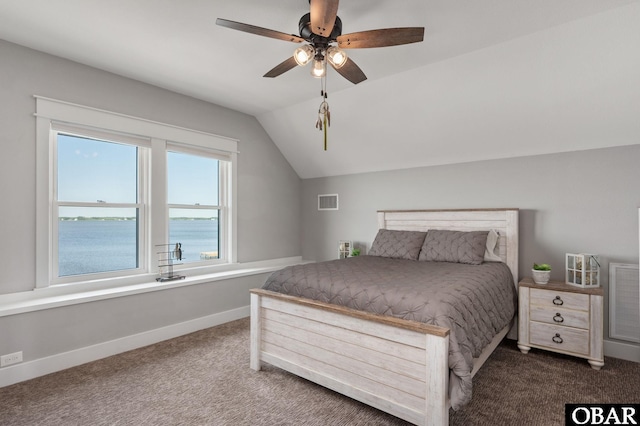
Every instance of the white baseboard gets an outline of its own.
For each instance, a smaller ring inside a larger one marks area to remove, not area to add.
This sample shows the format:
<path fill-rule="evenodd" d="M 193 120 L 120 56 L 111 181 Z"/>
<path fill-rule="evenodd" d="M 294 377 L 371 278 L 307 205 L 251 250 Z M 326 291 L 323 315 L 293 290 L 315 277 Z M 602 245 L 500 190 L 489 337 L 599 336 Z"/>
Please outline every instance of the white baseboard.
<path fill-rule="evenodd" d="M 231 310 L 160 328 L 63 353 L 6 367 L 0 369 L 0 387 L 8 386 L 17 383 L 100 359 L 149 345 L 235 320 L 250 316 L 250 307 L 246 306 Z"/>
<path fill-rule="evenodd" d="M 632 361 L 640 363 L 640 346 L 636 345 L 619 342 L 608 340 L 604 340 L 604 355 L 625 360 Z"/>
<path fill-rule="evenodd" d="M 8 386 L 17 383 L 107 357 L 149 345 L 228 322 L 250 316 L 250 307 L 246 306 L 231 310 L 160 328 L 110 341 L 51 356 L 6 367 L 0 369 L 0 387 Z M 604 345 L 605 356 L 617 358 L 636 362 L 640 362 L 640 346 L 605 340 Z"/>

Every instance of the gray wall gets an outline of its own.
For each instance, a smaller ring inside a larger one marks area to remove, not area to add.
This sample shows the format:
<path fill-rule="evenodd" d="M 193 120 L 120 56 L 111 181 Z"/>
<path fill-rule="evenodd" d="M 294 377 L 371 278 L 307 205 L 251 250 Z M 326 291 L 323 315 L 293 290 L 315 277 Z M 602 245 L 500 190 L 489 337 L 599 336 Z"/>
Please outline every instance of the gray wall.
<path fill-rule="evenodd" d="M 21 47 L 0 40 L 0 196 L 0 245 L 10 248 L 0 258 L 0 295 L 28 291 L 34 289 L 35 249 L 35 174 L 35 94 L 239 139 L 238 174 L 238 261 L 244 262 L 301 255 L 300 229 L 301 225 L 300 199 L 301 181 L 254 117 L 69 61 Z M 0 318 L 0 355 L 21 350 L 28 361 L 249 305 L 248 289 L 259 286 L 265 275 L 192 286 Z"/>
<path fill-rule="evenodd" d="M 303 255 L 304 259 L 323 260 L 336 258 L 338 241 L 344 239 L 365 245 L 369 249 L 377 231 L 376 211 L 387 209 L 422 209 L 515 207 L 520 209 L 520 277 L 526 277 L 534 261 L 552 264 L 552 279 L 564 280 L 565 253 L 570 252 L 599 254 L 601 258 L 603 283 L 607 291 L 609 262 L 638 263 L 638 208 L 640 204 L 640 145 L 460 164 L 303 180 Z M 317 211 L 317 194 L 339 193 L 339 211 Z M 605 311 L 605 334 L 608 329 Z"/>

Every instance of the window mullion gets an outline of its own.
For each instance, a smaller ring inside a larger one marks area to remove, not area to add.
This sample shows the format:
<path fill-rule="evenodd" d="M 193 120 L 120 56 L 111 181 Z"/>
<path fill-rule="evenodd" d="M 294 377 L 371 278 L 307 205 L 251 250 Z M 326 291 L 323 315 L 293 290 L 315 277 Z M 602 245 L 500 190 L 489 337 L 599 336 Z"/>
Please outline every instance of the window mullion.
<path fill-rule="evenodd" d="M 149 154 L 149 161 L 150 175 L 149 182 L 146 184 L 149 197 L 153 202 L 154 208 L 150 208 L 148 213 L 149 223 L 147 226 L 149 233 L 147 240 L 149 243 L 149 247 L 147 259 L 149 263 L 149 272 L 158 273 L 157 250 L 160 245 L 168 243 L 168 225 L 167 190 L 167 171 L 166 148 L 166 141 L 162 139 L 152 138 L 151 143 L 151 150 Z"/>
<path fill-rule="evenodd" d="M 137 239 L 138 237 L 138 266 L 144 271 L 149 272 L 151 268 L 150 232 L 149 225 L 150 221 L 148 208 L 150 191 L 149 185 L 150 179 L 150 157 L 149 148 L 138 147 L 138 166 L 136 200 L 137 204 L 138 220 Z"/>
<path fill-rule="evenodd" d="M 235 170 L 234 165 L 236 154 L 232 154 L 232 162 L 226 162 L 221 164 L 220 179 L 220 202 L 223 206 L 221 213 L 221 232 L 222 236 L 220 244 L 225 254 L 225 260 L 232 263 L 236 261 L 237 255 L 233 237 L 236 233 L 235 209 L 233 196 L 234 192 L 234 186 L 235 182 L 234 175 Z"/>
<path fill-rule="evenodd" d="M 228 234 L 227 229 L 228 219 L 227 208 L 228 204 L 226 187 L 227 179 L 227 162 L 222 162 L 219 166 L 219 175 L 218 190 L 219 198 L 218 202 L 222 206 L 219 212 L 219 242 L 218 240 L 219 249 L 222 254 L 221 259 L 228 260 L 230 257 L 228 252 L 227 235 Z"/>
<path fill-rule="evenodd" d="M 50 150 L 50 167 L 51 171 L 50 184 L 51 199 L 49 200 L 50 210 L 49 216 L 50 223 L 49 227 L 50 231 L 48 236 L 50 256 L 49 274 L 46 285 L 52 284 L 59 275 L 59 252 L 58 247 L 59 217 L 58 190 L 58 154 L 57 139 L 58 133 L 51 130 L 51 125 L 49 122 L 50 130 L 50 140 L 49 144 Z"/>

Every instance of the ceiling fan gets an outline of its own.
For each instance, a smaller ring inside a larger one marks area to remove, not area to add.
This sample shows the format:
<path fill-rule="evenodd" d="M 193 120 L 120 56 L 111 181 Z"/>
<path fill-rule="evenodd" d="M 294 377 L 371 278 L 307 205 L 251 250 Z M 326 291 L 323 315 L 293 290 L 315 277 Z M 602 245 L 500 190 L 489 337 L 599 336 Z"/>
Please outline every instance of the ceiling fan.
<path fill-rule="evenodd" d="M 339 74 L 356 85 L 368 78 L 354 61 L 350 59 L 342 49 L 371 48 L 400 45 L 424 41 L 424 27 L 411 27 L 378 29 L 346 34 L 342 34 L 342 21 L 337 15 L 339 0 L 309 0 L 310 6 L 310 12 L 302 16 L 299 21 L 299 36 L 220 18 L 216 19 L 216 24 L 225 27 L 266 37 L 297 43 L 308 43 L 294 51 L 294 55 L 276 66 L 265 74 L 264 77 L 276 77 L 292 69 L 297 65 L 303 66 L 313 61 L 312 76 L 320 78 L 326 76 L 326 65 L 327 61 Z"/>

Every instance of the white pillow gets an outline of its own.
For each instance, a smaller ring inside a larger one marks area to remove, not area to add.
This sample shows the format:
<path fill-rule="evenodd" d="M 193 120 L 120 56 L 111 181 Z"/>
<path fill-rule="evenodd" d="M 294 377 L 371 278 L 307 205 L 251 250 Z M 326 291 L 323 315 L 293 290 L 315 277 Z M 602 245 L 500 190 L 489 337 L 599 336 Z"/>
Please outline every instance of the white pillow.
<path fill-rule="evenodd" d="M 489 231 L 487 236 L 485 253 L 484 254 L 484 262 L 503 262 L 499 255 L 499 243 L 498 245 L 499 238 L 499 234 L 493 229 Z"/>

